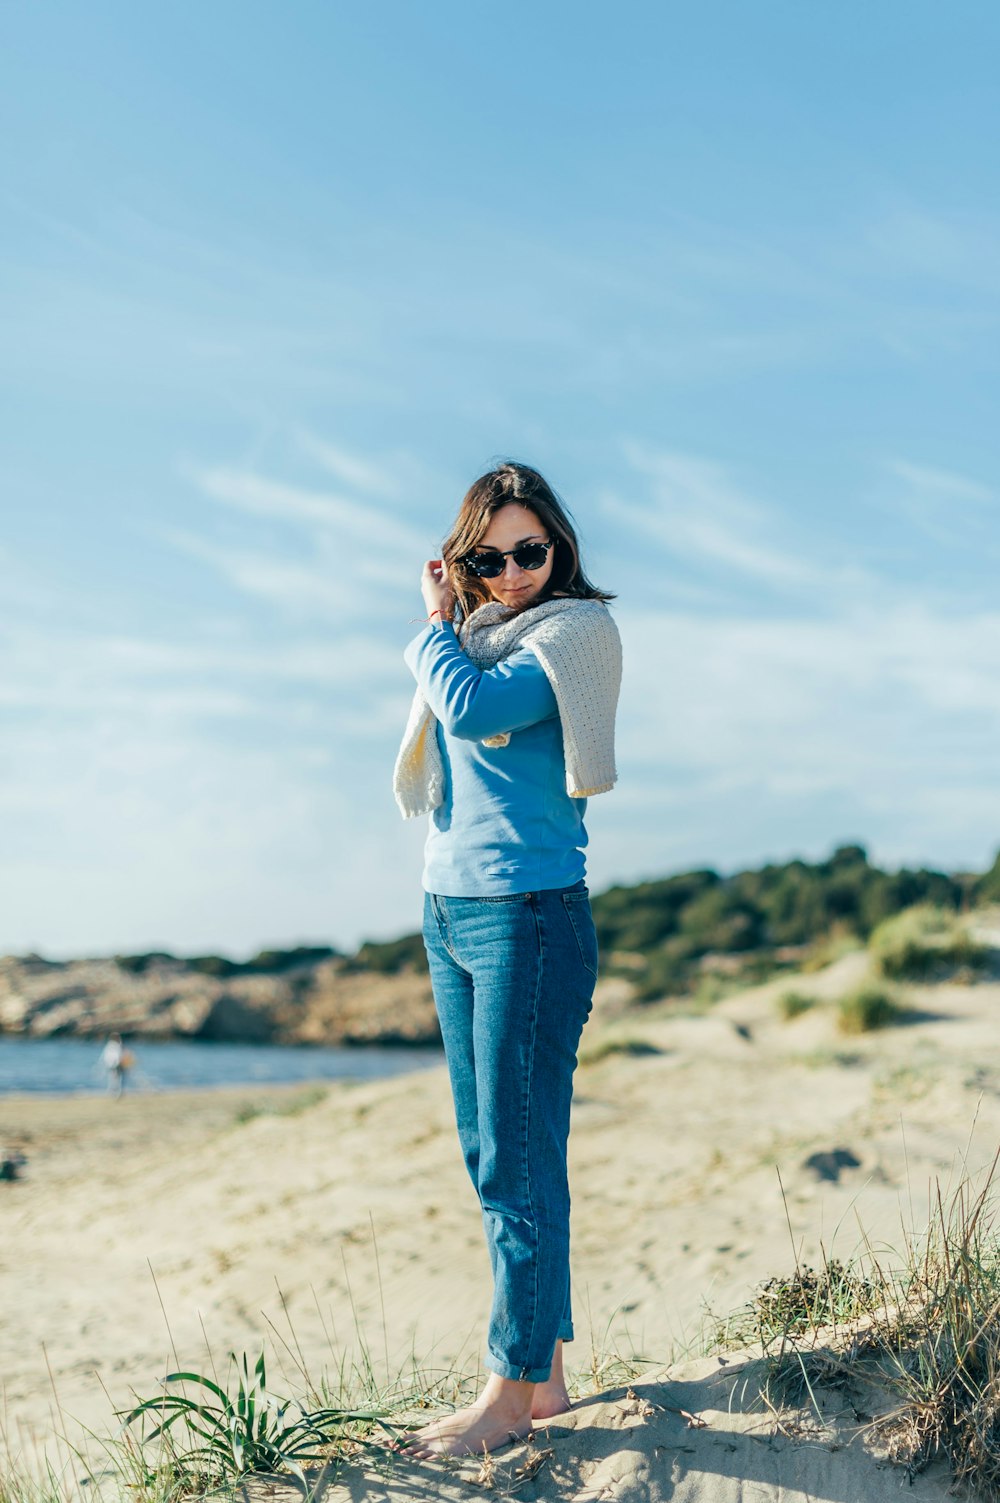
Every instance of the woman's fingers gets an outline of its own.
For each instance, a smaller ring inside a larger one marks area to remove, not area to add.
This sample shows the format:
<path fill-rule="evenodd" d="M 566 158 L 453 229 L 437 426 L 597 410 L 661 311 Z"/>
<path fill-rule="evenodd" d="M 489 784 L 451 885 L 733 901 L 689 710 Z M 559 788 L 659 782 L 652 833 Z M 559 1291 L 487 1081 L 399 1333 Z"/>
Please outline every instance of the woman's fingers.
<path fill-rule="evenodd" d="M 453 602 L 454 592 L 448 578 L 447 567 L 442 559 L 430 559 L 425 562 L 421 578 L 421 588 L 428 614 L 441 610 L 448 610 Z"/>

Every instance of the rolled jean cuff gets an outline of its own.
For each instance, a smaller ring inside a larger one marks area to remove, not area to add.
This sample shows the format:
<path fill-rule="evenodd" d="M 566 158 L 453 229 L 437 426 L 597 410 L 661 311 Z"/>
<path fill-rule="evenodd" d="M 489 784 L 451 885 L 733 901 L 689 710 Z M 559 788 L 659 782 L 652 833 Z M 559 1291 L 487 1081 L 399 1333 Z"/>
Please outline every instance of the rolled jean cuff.
<path fill-rule="evenodd" d="M 516 1381 L 539 1383 L 547 1381 L 551 1372 L 551 1362 L 543 1367 L 533 1368 L 519 1368 L 494 1356 L 491 1352 L 487 1352 L 483 1365 L 489 1371 L 503 1378 Z"/>

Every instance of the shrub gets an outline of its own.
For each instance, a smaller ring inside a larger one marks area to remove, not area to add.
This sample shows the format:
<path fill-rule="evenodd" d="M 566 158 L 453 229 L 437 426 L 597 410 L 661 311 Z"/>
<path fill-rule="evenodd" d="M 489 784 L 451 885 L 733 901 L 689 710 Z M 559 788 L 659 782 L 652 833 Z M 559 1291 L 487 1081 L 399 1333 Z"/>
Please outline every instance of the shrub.
<path fill-rule="evenodd" d="M 365 941 L 348 963 L 348 970 L 367 970 L 386 975 L 395 975 L 406 969 L 425 972 L 429 969 L 422 936 L 418 933 L 385 942 Z"/>
<path fill-rule="evenodd" d="M 786 991 L 779 995 L 776 1001 L 776 1006 L 780 1016 L 785 1022 L 790 1021 L 810 1010 L 816 1005 L 816 999 L 796 991 Z"/>
<path fill-rule="evenodd" d="M 185 963 L 190 969 L 202 974 L 218 979 L 226 978 L 239 973 L 243 968 L 240 963 L 226 957 L 215 955 L 189 957 Z"/>
<path fill-rule="evenodd" d="M 980 969 L 987 958 L 987 951 L 972 938 L 953 913 L 928 904 L 920 904 L 884 921 L 873 931 L 868 946 L 880 975 L 892 980 L 928 981 L 941 978 L 958 969 Z"/>
<path fill-rule="evenodd" d="M 177 958 L 169 952 L 150 952 L 132 955 L 115 955 L 114 959 L 119 968 L 131 974 L 144 974 L 150 965 L 160 962 L 168 962 L 173 961 Z"/>
<path fill-rule="evenodd" d="M 303 946 L 284 950 L 280 949 L 262 950 L 247 963 L 247 969 L 265 973 L 276 973 L 297 967 L 311 965 L 335 957 L 338 953 L 330 946 Z"/>
<path fill-rule="evenodd" d="M 867 982 L 841 998 L 838 1008 L 838 1025 L 841 1032 L 848 1034 L 858 1034 L 883 1028 L 899 1022 L 903 1014 L 903 1010 L 893 995 L 888 990 Z"/>
<path fill-rule="evenodd" d="M 825 1259 L 820 1270 L 801 1264 L 791 1276 L 769 1278 L 757 1286 L 750 1301 L 725 1319 L 715 1320 L 712 1333 L 716 1347 L 731 1348 L 759 1342 L 765 1354 L 775 1348 L 782 1352 L 789 1339 L 866 1316 L 879 1307 L 883 1295 L 878 1281 L 836 1258 Z M 786 1383 L 782 1397 L 790 1397 Z"/>

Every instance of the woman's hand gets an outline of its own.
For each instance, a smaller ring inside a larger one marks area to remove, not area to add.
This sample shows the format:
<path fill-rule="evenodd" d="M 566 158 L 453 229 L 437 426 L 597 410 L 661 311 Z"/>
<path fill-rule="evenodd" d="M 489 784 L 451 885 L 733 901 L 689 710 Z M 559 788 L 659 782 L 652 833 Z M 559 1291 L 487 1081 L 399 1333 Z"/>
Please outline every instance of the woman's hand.
<path fill-rule="evenodd" d="M 428 616 L 439 613 L 443 619 L 451 619 L 455 602 L 454 591 L 448 579 L 447 570 L 442 559 L 431 559 L 424 564 L 421 580 L 421 589 Z"/>

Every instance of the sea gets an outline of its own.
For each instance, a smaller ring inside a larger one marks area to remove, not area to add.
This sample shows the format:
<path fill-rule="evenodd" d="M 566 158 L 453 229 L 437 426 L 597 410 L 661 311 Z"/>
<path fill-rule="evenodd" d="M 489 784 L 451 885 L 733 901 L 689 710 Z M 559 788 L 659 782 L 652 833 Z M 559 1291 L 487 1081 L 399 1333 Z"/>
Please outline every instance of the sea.
<path fill-rule="evenodd" d="M 345 1079 L 376 1079 L 428 1068 L 443 1062 L 443 1053 L 436 1048 L 364 1047 L 298 1047 L 215 1042 L 129 1042 L 134 1063 L 127 1076 L 126 1092 L 159 1092 L 175 1090 L 208 1090 L 223 1086 L 274 1085 Z M 0 1095 L 21 1092 L 54 1095 L 100 1093 L 107 1089 L 107 1077 L 100 1060 L 102 1040 L 0 1038 Z"/>

